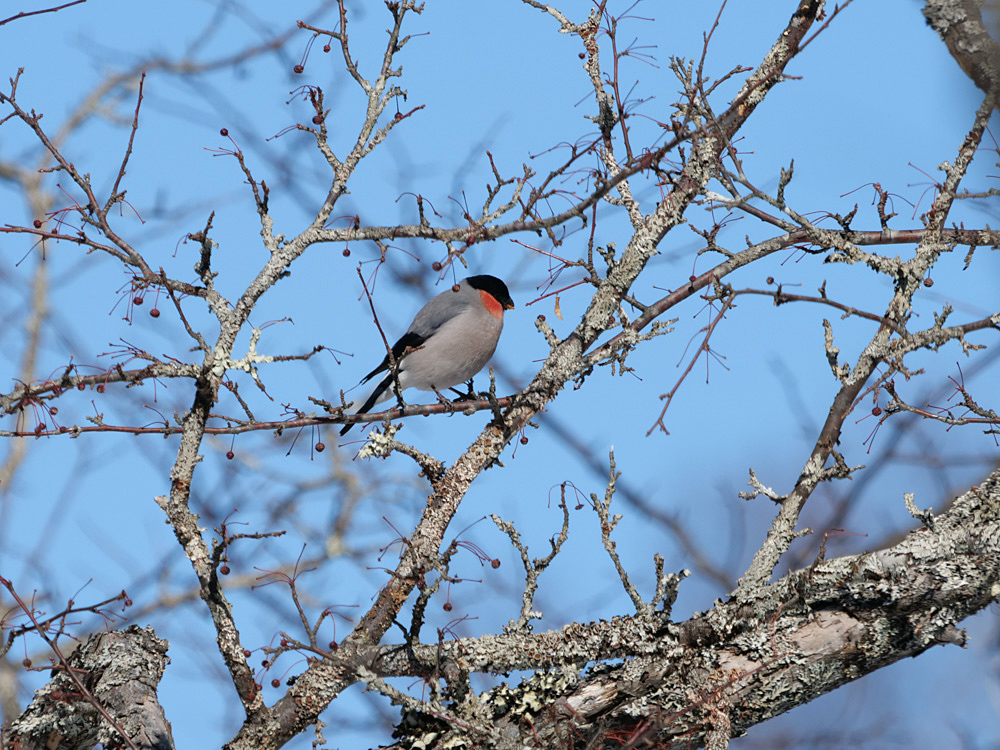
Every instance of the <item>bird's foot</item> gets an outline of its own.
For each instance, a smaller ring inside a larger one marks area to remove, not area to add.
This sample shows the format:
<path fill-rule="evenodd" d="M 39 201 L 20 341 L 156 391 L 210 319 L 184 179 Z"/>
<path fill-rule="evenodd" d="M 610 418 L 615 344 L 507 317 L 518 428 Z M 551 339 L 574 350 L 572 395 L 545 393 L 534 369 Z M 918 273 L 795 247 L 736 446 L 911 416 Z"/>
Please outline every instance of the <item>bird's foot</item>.
<path fill-rule="evenodd" d="M 475 392 L 472 378 L 467 383 L 468 391 L 464 393 L 455 388 L 450 389 L 459 396 L 455 399 L 456 403 L 473 400 L 478 400 L 482 398 L 482 395 Z"/>
<path fill-rule="evenodd" d="M 433 390 L 439 402 L 446 408 L 446 412 L 451 413 L 456 411 L 455 402 L 454 402 L 435 388 Z"/>

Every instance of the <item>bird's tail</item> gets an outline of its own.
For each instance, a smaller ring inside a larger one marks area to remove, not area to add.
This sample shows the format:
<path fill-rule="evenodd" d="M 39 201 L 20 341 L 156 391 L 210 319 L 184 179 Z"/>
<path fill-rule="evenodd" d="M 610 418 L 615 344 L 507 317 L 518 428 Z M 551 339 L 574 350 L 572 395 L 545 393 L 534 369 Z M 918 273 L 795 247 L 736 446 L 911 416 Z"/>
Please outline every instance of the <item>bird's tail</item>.
<path fill-rule="evenodd" d="M 389 388 L 392 383 L 392 376 L 390 372 L 375 388 L 361 407 L 354 412 L 354 414 L 363 414 L 367 413 L 378 403 L 383 400 L 387 400 L 383 396 Z M 355 426 L 355 423 L 351 423 L 344 425 L 339 435 L 343 436 Z"/>

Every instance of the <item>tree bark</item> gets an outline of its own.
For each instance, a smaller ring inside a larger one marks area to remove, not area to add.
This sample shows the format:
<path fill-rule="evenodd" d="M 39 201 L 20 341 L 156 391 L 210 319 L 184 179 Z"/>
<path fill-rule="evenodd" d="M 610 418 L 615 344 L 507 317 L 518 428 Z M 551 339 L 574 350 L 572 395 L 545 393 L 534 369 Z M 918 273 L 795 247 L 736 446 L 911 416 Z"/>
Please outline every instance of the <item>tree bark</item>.
<path fill-rule="evenodd" d="M 563 653 L 562 668 L 539 672 L 513 690 L 504 685 L 487 693 L 486 704 L 493 717 L 493 736 L 481 739 L 483 747 L 595 747 L 606 741 L 675 748 L 719 746 L 753 726 L 895 662 L 941 644 L 965 645 L 966 633 L 955 625 L 1000 597 L 1000 467 L 983 483 L 956 499 L 944 514 L 933 518 L 888 549 L 824 561 L 821 554 L 813 564 L 760 587 L 745 604 L 731 599 L 682 623 L 670 623 L 666 614 L 571 626 L 534 637 L 540 642 L 565 644 L 544 655 L 541 667 L 558 665 Z M 467 728 L 425 714 L 404 716 L 396 737 L 405 737 L 394 748 L 442 747 L 462 736 L 470 738 Z M 604 645 L 626 642 L 645 631 L 650 635 L 643 644 L 633 640 L 627 650 L 640 655 L 617 665 L 596 665 L 581 679 L 570 666 L 611 656 L 579 650 L 583 632 L 602 632 Z M 456 640 L 438 647 L 437 673 L 447 673 L 475 659 L 476 641 Z M 401 652 L 387 647 L 385 654 Z"/>
<path fill-rule="evenodd" d="M 94 634 L 67 658 L 67 663 L 93 697 L 117 723 L 134 745 L 143 750 L 173 750 L 174 744 L 170 726 L 157 699 L 156 689 L 166 667 L 168 643 L 156 637 L 152 629 L 131 625 L 120 631 Z M 120 733 L 112 727 L 64 669 L 59 669 L 52 680 L 35 694 L 34 700 L 4 733 L 2 746 L 28 750 L 91 750 L 98 742 L 107 747 L 125 747 Z"/>

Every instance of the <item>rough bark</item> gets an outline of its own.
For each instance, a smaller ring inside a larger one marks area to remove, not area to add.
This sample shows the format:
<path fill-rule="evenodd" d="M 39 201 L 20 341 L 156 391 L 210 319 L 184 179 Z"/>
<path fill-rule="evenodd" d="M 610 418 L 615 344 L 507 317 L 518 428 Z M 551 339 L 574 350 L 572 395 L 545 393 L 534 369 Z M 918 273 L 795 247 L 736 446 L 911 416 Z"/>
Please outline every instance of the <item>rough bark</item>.
<path fill-rule="evenodd" d="M 732 599 L 681 623 L 670 623 L 666 614 L 568 626 L 559 632 L 520 637 L 522 651 L 537 658 L 535 668 L 553 667 L 512 689 L 505 686 L 490 692 L 485 701 L 495 723 L 492 736 L 474 738 L 477 747 L 593 747 L 604 741 L 682 748 L 709 746 L 721 735 L 738 736 L 753 726 L 895 662 L 941 644 L 965 645 L 965 632 L 956 627 L 961 620 L 993 603 L 1000 594 L 1000 472 L 997 468 L 983 484 L 958 497 L 947 510 L 888 549 L 816 562 L 760 588 L 746 604 Z M 403 717 L 396 748 L 458 747 L 468 729 L 422 714 Z M 426 651 L 439 673 L 474 667 L 484 643 L 459 640 Z M 572 664 L 642 654 L 617 665 L 597 665 L 581 678 Z M 383 652 L 387 659 L 403 651 L 387 647 Z M 492 652 L 511 652 L 495 643 Z M 510 669 L 527 667 L 524 663 L 504 665 Z"/>
<path fill-rule="evenodd" d="M 927 0 L 923 12 L 928 23 L 940 36 L 951 54 L 962 69 L 982 91 L 993 96 L 994 102 L 1000 101 L 1000 47 L 989 34 L 983 21 L 979 3 L 972 0 Z"/>
<path fill-rule="evenodd" d="M 94 634 L 67 658 L 68 665 L 94 698 L 115 721 L 132 743 L 143 750 L 173 750 L 174 744 L 170 726 L 157 699 L 157 687 L 166 666 L 168 643 L 156 637 L 152 629 L 131 625 L 120 631 Z M 36 693 L 33 701 L 4 733 L 2 746 L 27 750 L 58 748 L 62 750 L 89 750 L 99 743 L 107 747 L 125 747 L 121 735 L 106 720 L 63 669 L 58 669 L 50 682 Z"/>

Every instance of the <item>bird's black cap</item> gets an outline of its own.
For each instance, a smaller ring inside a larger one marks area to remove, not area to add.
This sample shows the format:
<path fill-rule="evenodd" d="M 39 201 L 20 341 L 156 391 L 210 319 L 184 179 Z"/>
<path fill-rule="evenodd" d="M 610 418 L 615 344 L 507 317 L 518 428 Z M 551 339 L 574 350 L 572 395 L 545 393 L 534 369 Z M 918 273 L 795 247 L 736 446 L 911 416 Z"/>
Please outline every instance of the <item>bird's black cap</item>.
<path fill-rule="evenodd" d="M 511 297 L 508 289 L 504 282 L 498 278 L 491 275 L 477 275 L 466 278 L 466 280 L 472 288 L 486 292 L 495 298 L 500 305 L 505 309 L 514 309 L 515 306 Z"/>

